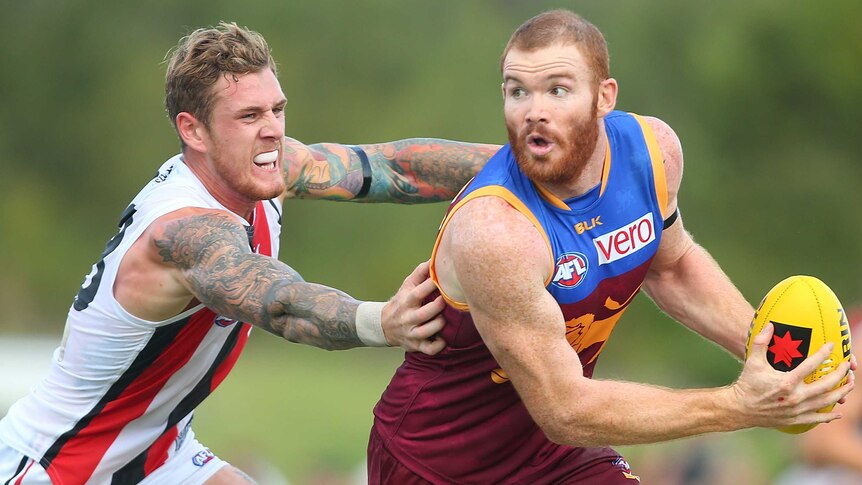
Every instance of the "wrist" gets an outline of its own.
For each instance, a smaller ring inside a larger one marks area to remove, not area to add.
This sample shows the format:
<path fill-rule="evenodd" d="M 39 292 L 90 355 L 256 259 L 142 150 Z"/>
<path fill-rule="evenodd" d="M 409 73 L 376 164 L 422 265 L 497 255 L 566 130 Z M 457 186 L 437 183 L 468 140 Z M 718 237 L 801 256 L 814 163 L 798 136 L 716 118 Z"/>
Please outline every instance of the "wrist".
<path fill-rule="evenodd" d="M 386 302 L 363 302 L 357 307 L 355 325 L 358 338 L 368 347 L 382 347 L 391 346 L 387 340 L 383 331 L 381 314 Z"/>
<path fill-rule="evenodd" d="M 751 421 L 751 417 L 746 414 L 748 410 L 745 405 L 738 382 L 733 383 L 733 384 L 716 389 L 716 405 L 718 416 L 718 431 L 725 432 L 749 428 L 755 426 Z"/>

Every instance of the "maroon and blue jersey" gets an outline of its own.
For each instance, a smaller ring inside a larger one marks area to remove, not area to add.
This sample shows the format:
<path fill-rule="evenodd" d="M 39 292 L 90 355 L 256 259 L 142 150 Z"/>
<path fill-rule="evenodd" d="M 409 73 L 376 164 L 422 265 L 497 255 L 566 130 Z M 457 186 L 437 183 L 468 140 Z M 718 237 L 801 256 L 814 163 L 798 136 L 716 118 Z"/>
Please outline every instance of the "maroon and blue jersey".
<path fill-rule="evenodd" d="M 580 358 L 585 376 L 591 377 L 597 359 L 621 315 L 638 292 L 659 245 L 668 200 L 662 159 L 653 132 L 639 116 L 616 111 L 604 118 L 608 142 L 601 183 L 585 195 L 562 201 L 524 175 L 508 145 L 503 147 L 453 201 L 441 225 L 431 262 L 431 274 L 440 287 L 434 268 L 437 246 L 452 215 L 471 199 L 489 196 L 502 198 L 528 218 L 545 239 L 555 268 L 546 278 L 546 288 L 558 302 L 566 322 L 566 338 Z M 533 421 L 510 381 L 478 334 L 466 303 L 452 300 L 444 292 L 446 325 L 441 333 L 449 346 L 435 357 L 409 352 L 376 406 L 374 428 L 386 449 L 402 464 L 426 480 L 437 483 L 555 483 L 582 473 L 595 463 L 619 458 L 612 450 L 578 448 L 553 444 Z"/>

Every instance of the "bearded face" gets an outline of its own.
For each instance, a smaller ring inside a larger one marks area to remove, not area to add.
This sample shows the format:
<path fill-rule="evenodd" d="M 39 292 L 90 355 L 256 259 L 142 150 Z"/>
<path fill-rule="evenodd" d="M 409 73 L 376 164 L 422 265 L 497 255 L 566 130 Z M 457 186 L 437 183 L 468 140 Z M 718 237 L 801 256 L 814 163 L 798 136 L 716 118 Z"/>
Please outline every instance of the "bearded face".
<path fill-rule="evenodd" d="M 507 53 L 503 68 L 504 111 L 509 141 L 520 167 L 532 180 L 547 185 L 569 185 L 581 176 L 594 153 L 599 139 L 600 116 L 604 116 L 605 111 L 599 111 L 599 96 L 600 84 L 577 44 L 558 43 L 541 48 L 526 50 L 514 48 Z"/>
<path fill-rule="evenodd" d="M 599 125 L 595 101 L 590 112 L 584 119 L 573 119 L 564 124 L 558 124 L 556 128 L 543 121 L 529 120 L 522 123 L 507 119 L 506 124 L 509 141 L 519 166 L 530 179 L 543 184 L 552 185 L 564 184 L 577 178 L 581 175 L 596 147 L 599 133 Z"/>

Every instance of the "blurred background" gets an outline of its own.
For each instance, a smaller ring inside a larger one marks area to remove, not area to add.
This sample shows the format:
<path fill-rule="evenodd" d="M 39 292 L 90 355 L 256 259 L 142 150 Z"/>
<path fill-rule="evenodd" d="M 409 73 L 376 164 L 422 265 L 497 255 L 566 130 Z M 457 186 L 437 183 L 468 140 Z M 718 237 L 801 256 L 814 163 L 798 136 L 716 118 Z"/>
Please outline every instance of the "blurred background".
<path fill-rule="evenodd" d="M 619 109 L 660 117 L 676 129 L 687 157 L 680 205 L 688 230 L 711 252 L 753 305 L 779 280 L 793 274 L 811 274 L 826 280 L 846 306 L 862 298 L 862 228 L 859 223 L 862 140 L 862 3 L 855 0 L 788 3 L 780 0 L 704 2 L 678 0 L 630 1 L 424 0 L 154 1 L 34 0 L 0 2 L 0 283 L 0 414 L 45 371 L 52 348 L 59 343 L 66 313 L 83 278 L 115 232 L 119 214 L 165 159 L 180 149 L 163 107 L 164 56 L 180 37 L 195 28 L 229 19 L 264 34 L 270 44 L 287 98 L 287 134 L 306 142 L 371 143 L 418 136 L 505 143 L 498 58 L 511 32 L 526 19 L 548 8 L 567 7 L 585 16 L 603 31 L 610 45 L 612 75 L 620 82 Z M 246 469 L 264 484 L 351 484 L 363 481 L 365 446 L 373 406 L 403 356 L 394 348 L 329 352 L 286 343 L 257 331 L 234 372 L 196 414 L 197 436 L 222 457 Z M 289 200 L 285 208 L 282 259 L 311 281 L 336 286 L 361 299 L 387 299 L 416 264 L 428 257 L 445 204 L 408 207 Z M 720 386 L 734 381 L 740 367 L 734 359 L 665 318 L 643 295 L 620 322 L 597 367 L 597 377 L 644 381 L 673 387 Z M 766 483 L 795 457 L 795 438 L 773 431 L 755 430 L 621 450 L 646 483 Z"/>

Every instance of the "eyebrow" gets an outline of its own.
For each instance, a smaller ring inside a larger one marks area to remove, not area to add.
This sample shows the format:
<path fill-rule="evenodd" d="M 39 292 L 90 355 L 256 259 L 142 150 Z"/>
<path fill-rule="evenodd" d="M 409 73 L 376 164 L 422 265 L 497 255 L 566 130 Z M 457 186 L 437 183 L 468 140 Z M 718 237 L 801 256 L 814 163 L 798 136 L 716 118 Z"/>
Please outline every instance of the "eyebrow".
<path fill-rule="evenodd" d="M 283 97 L 280 101 L 270 106 L 256 105 L 247 106 L 240 108 L 235 112 L 240 113 L 262 112 L 267 111 L 274 107 L 282 107 L 286 106 L 288 99 Z"/>
<path fill-rule="evenodd" d="M 554 74 L 549 76 L 544 80 L 551 81 L 555 81 L 561 79 L 566 79 L 573 80 L 577 81 L 580 77 L 567 74 Z M 506 83 L 510 81 L 521 83 L 524 82 L 516 75 L 508 74 L 503 76 L 503 82 Z"/>

